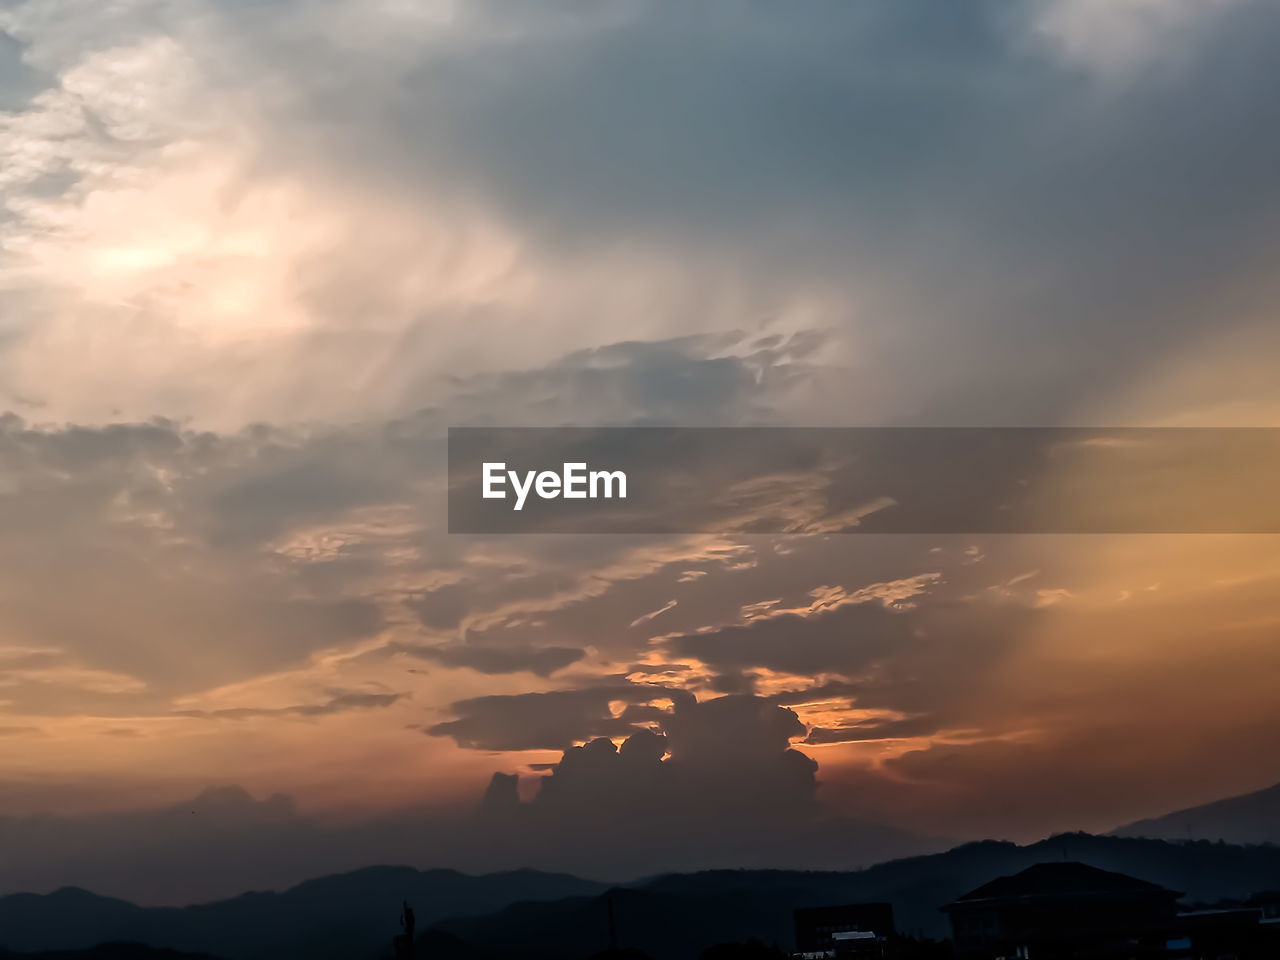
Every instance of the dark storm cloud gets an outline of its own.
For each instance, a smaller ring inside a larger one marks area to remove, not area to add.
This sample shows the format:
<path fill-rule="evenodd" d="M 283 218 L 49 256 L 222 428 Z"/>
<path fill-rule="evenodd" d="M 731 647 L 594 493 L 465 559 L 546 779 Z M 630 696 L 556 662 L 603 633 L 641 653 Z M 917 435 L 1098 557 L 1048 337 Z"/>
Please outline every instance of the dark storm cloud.
<path fill-rule="evenodd" d="M 479 646 L 468 644 L 453 644 L 441 646 L 415 645 L 396 645 L 392 649 L 448 667 L 466 667 L 485 674 L 501 674 L 527 671 L 544 677 L 582 659 L 586 652 L 580 648 L 560 647 Z"/>
<path fill-rule="evenodd" d="M 604 737 L 566 749 L 560 762 L 543 782 L 533 807 L 586 814 L 602 810 L 632 821 L 643 811 L 663 817 L 729 816 L 745 812 L 780 819 L 813 811 L 816 763 L 790 747 L 790 739 L 803 735 L 806 730 L 792 711 L 752 696 L 729 696 L 700 701 L 682 698 L 658 716 L 661 732 L 637 729 L 618 747 Z"/>
<path fill-rule="evenodd" d="M 818 766 L 810 761 L 802 763 L 791 756 L 790 741 L 804 734 L 805 727 L 791 710 L 752 696 L 727 696 L 696 702 L 677 703 L 662 726 L 667 735 L 671 762 L 678 767 L 690 767 L 702 770 L 749 768 L 783 758 L 782 762 L 807 767 L 811 776 Z"/>
<path fill-rule="evenodd" d="M 684 691 L 644 684 L 622 684 L 571 691 L 480 698 L 452 705 L 460 719 L 435 726 L 428 733 L 454 737 L 463 746 L 480 749 L 528 749 L 558 745 L 566 748 L 529 809 L 632 819 L 643 811 L 662 817 L 692 816 L 695 809 L 719 816 L 748 809 L 756 814 L 784 818 L 808 809 L 814 802 L 816 762 L 791 748 L 791 740 L 805 736 L 806 729 L 794 712 L 770 698 L 734 694 L 697 701 Z M 515 801 L 514 782 L 499 773 L 486 796 L 486 808 Z M 611 701 L 627 704 L 615 717 L 609 710 Z M 610 738 L 627 737 L 619 749 Z M 582 746 L 564 746 L 574 740 L 587 740 Z"/>
<path fill-rule="evenodd" d="M 505 844 L 539 858 L 548 847 L 566 864 L 583 863 L 589 849 L 594 862 L 619 871 L 669 870 L 674 863 L 696 865 L 804 863 L 813 866 L 928 850 L 934 842 L 832 815 L 817 803 L 816 762 L 789 744 L 805 730 L 793 712 L 759 696 L 725 696 L 700 701 L 681 699 L 659 717 L 655 729 L 634 730 L 619 747 L 604 737 L 565 750 L 531 802 L 519 802 L 516 777 L 496 773 L 484 798 L 480 820 Z"/>
<path fill-rule="evenodd" d="M 427 730 L 430 735 L 451 737 L 461 746 L 473 749 L 496 750 L 564 749 L 577 740 L 599 737 L 625 736 L 636 730 L 632 720 L 613 715 L 609 708 L 612 701 L 633 705 L 664 699 L 680 700 L 693 698 L 687 692 L 654 684 L 623 684 L 513 695 L 493 695 L 455 702 L 450 709 L 458 718 L 434 725 Z"/>

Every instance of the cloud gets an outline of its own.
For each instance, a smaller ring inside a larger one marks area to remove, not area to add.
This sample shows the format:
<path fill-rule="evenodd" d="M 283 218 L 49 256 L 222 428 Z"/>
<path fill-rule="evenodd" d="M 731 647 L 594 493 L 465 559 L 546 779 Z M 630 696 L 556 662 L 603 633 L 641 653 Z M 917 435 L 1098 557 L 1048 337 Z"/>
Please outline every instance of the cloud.
<path fill-rule="evenodd" d="M 619 748 L 602 736 L 568 749 L 541 786 L 533 805 L 536 810 L 550 808 L 577 816 L 598 817 L 602 810 L 626 823 L 641 817 L 646 811 L 663 819 L 741 816 L 747 813 L 781 820 L 813 812 L 817 764 L 789 746 L 790 740 L 806 732 L 793 711 L 751 696 L 729 696 L 700 701 L 682 698 L 656 716 L 660 731 L 634 729 Z"/>
<path fill-rule="evenodd" d="M 120 727 L 116 728 L 112 728 L 103 731 L 103 735 L 116 738 L 124 738 L 129 739 L 143 736 L 138 730 L 126 727 Z"/>
<path fill-rule="evenodd" d="M 583 649 L 564 647 L 520 648 L 511 646 L 491 647 L 457 644 L 445 646 L 411 646 L 399 645 L 393 649 L 448 667 L 466 667 L 484 674 L 501 674 L 527 671 L 545 677 L 582 659 L 586 655 Z"/>
<path fill-rule="evenodd" d="M 912 628 L 909 616 L 877 604 L 861 603 L 839 606 L 827 612 L 782 612 L 696 633 L 665 637 L 660 643 L 670 657 L 692 658 L 720 671 L 736 672 L 753 667 L 763 667 L 792 674 L 815 675 L 829 672 L 850 675 L 858 673 L 910 639 Z"/>
<path fill-rule="evenodd" d="M 505 750 L 564 749 L 576 741 L 598 737 L 625 736 L 634 731 L 636 726 L 625 710 L 616 715 L 610 711 L 610 703 L 621 703 L 626 708 L 641 706 L 660 700 L 686 699 L 691 696 L 683 691 L 655 684 L 614 684 L 602 686 L 524 694 L 487 696 L 456 702 L 449 707 L 458 718 L 433 725 L 426 731 L 433 736 L 449 736 L 463 747 L 485 750 Z"/>
<path fill-rule="evenodd" d="M 1043 4 L 1034 19 L 1035 28 L 1065 59 L 1113 78 L 1142 69 L 1195 39 L 1195 28 L 1222 15 L 1226 7 L 1242 0 L 1211 0 L 1207 2 L 1192 0 L 1053 0 Z"/>
<path fill-rule="evenodd" d="M 821 852 L 836 842 L 846 865 L 863 857 L 926 850 L 933 841 L 835 816 L 817 804 L 816 762 L 789 744 L 805 730 L 794 712 L 764 698 L 735 695 L 701 700 L 681 699 L 656 715 L 654 728 L 633 730 L 619 746 L 602 736 L 565 750 L 530 802 L 519 802 L 516 778 L 499 772 L 493 776 L 482 809 L 482 819 L 503 843 L 569 864 L 581 863 L 584 849 L 593 849 L 593 861 L 628 872 L 691 866 L 803 863 L 813 866 L 834 863 Z"/>
<path fill-rule="evenodd" d="M 0 462 L 7 468 L 0 520 L 6 532 L 0 567 L 7 575 L 5 629 L 30 641 L 31 652 L 4 664 L 13 709 L 38 714 L 161 715 L 171 700 L 277 671 L 319 669 L 325 656 L 373 643 L 386 652 L 412 651 L 447 668 L 473 667 L 488 676 L 527 670 L 546 676 L 580 660 L 586 647 L 608 642 L 579 625 L 561 630 L 566 611 L 608 593 L 617 582 L 641 581 L 668 563 L 720 565 L 742 548 L 715 540 L 576 543 L 526 542 L 518 549 L 492 554 L 486 545 L 442 540 L 443 424 L 438 412 L 427 411 L 400 420 L 300 427 L 253 426 L 234 432 L 202 431 L 165 419 L 95 426 L 30 423 L 10 414 L 0 420 Z M 675 341 L 643 351 L 608 351 L 569 364 L 585 372 L 597 360 L 616 377 L 637 362 L 696 378 L 696 341 Z M 512 386 L 463 380 L 472 410 L 481 410 Z M 614 390 L 605 376 L 583 384 L 582 401 L 594 404 L 590 390 Z M 272 708 L 287 709 L 296 693 L 281 695 Z M 541 392 L 556 381 L 551 375 L 527 389 Z M 341 686 L 342 678 L 326 678 L 309 686 Z M 754 379 L 732 378 L 747 396 Z"/>
<path fill-rule="evenodd" d="M 860 720 L 829 727 L 815 726 L 809 729 L 804 743 L 813 745 L 837 743 L 855 743 L 888 739 L 926 736 L 938 732 L 938 722 L 932 717 L 927 715 L 894 720 Z"/>
<path fill-rule="evenodd" d="M 343 420 L 447 403 L 456 377 L 520 375 L 576 354 L 559 372 L 576 383 L 613 381 L 609 413 L 640 403 L 663 420 L 696 405 L 709 421 L 731 413 L 744 371 L 712 344 L 716 331 L 766 328 L 769 334 L 823 331 L 822 362 L 781 369 L 791 415 L 857 409 L 870 419 L 1035 421 L 1120 387 L 1155 349 L 1184 345 L 1215 292 L 1254 286 L 1274 215 L 1262 137 L 1273 128 L 1269 52 L 1280 22 L 1268 3 L 1153 0 L 980 3 L 940 11 L 932 2 L 820 3 L 805 11 L 730 1 L 692 9 L 661 0 L 597 5 L 479 3 L 447 16 L 382 5 L 353 14 L 349 2 L 111 6 L 33 1 L 9 6 L 1 21 L 22 65 L 48 83 L 7 125 L 11 178 L 6 243 L 24 265 L 7 292 L 29 309 L 5 357 L 13 391 L 85 416 L 188 414 L 237 426 L 252 420 Z M 701 341 L 696 376 L 672 376 L 657 344 L 692 326 Z M 587 410 L 573 387 L 502 411 L 548 422 Z M 1081 63 L 1140 64 L 1081 81 Z M 607 376 L 600 364 L 623 352 L 631 372 Z M 1227 50 L 1236 68 L 1229 77 L 1216 68 Z M 103 323 L 123 336 L 89 338 Z"/>
<path fill-rule="evenodd" d="M 567 746 L 527 809 L 533 812 L 555 810 L 557 815 L 634 820 L 646 812 L 662 818 L 743 815 L 785 818 L 815 813 L 816 763 L 789 745 L 808 732 L 794 712 L 770 698 L 739 694 L 698 700 L 684 691 L 648 684 L 633 684 L 568 691 L 485 698 L 452 705 L 461 718 L 429 729 L 431 735 L 455 737 L 461 745 L 476 749 L 522 750 L 584 740 L 579 746 Z M 501 809 L 515 800 L 514 784 L 505 774 L 496 774 L 485 797 L 486 810 Z M 612 741 L 625 736 L 620 747 Z"/>
<path fill-rule="evenodd" d="M 672 599 L 662 606 L 638 617 L 629 624 L 630 627 L 637 627 L 654 619 L 677 605 L 679 601 Z"/>
<path fill-rule="evenodd" d="M 322 475 L 353 477 L 341 467 L 341 447 L 326 449 L 324 436 L 311 440 L 265 429 L 230 437 L 194 432 L 167 421 L 101 427 L 36 427 L 9 415 L 0 425 L 0 456 L 8 479 L 0 516 L 6 535 L 0 565 L 6 572 L 5 629 L 28 640 L 29 651 L 0 662 L 1 678 L 16 709 L 57 714 L 68 710 L 155 713 L 167 697 L 244 678 L 259 671 L 299 663 L 318 650 L 371 637 L 383 625 L 379 605 L 355 591 L 319 590 L 306 582 L 306 567 L 260 548 L 275 535 L 321 518 L 332 520 L 354 506 L 380 503 L 386 492 L 375 479 L 361 492 L 285 506 L 262 476 L 278 480 L 279 463 L 310 453 L 313 490 Z"/>
<path fill-rule="evenodd" d="M 313 718 L 341 713 L 351 710 L 389 707 L 405 698 L 405 693 L 386 693 L 347 691 L 334 694 L 324 703 L 292 705 L 284 707 L 259 708 L 249 707 L 226 708 L 211 710 L 193 710 L 177 711 L 174 715 L 199 719 L 214 719 L 239 720 L 284 717 Z"/>

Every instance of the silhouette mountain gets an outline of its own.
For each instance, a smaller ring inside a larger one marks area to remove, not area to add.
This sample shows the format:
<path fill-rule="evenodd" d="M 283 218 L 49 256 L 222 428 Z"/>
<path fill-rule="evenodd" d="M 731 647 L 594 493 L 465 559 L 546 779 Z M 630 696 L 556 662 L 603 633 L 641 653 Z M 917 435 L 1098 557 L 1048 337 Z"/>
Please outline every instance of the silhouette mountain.
<path fill-rule="evenodd" d="M 1189 903 L 1243 897 L 1273 885 L 1280 870 L 1280 848 L 1234 846 L 1204 842 L 1174 844 L 1162 841 L 1070 834 L 1024 846 L 994 841 L 967 844 L 940 854 L 897 860 L 853 872 L 755 871 L 726 870 L 664 876 L 613 893 L 619 944 L 665 960 L 694 960 L 712 943 L 752 939 L 793 949 L 792 912 L 796 907 L 875 901 L 892 902 L 899 932 L 938 938 L 948 936 L 948 923 L 939 908 L 978 886 L 1042 862 L 1070 859 L 1185 892 Z M 466 944 L 473 954 L 492 958 L 523 957 L 585 960 L 607 943 L 607 902 L 604 895 L 542 904 L 518 903 L 489 916 L 449 919 L 434 928 Z"/>
<path fill-rule="evenodd" d="M 57 951 L 37 953 L 14 953 L 0 949 L 0 960 L 217 960 L 206 955 L 194 954 L 187 954 L 165 949 L 160 949 L 136 943 L 116 942 L 102 944 L 86 950 L 74 951 Z"/>
<path fill-rule="evenodd" d="M 80 950 L 108 941 L 132 941 L 179 950 L 212 954 L 232 960 L 254 960 L 267 957 L 332 958 L 358 956 L 391 941 L 402 900 L 412 903 L 422 926 L 444 918 L 494 911 L 515 901 L 533 901 L 594 893 L 603 889 L 603 885 L 566 875 L 527 870 L 472 876 L 449 870 L 420 871 L 407 867 L 374 867 L 312 880 L 282 892 L 248 893 L 231 899 L 179 908 L 147 908 L 69 887 L 47 895 L 17 894 L 0 898 L 0 946 L 17 951 Z"/>
<path fill-rule="evenodd" d="M 368 861 L 344 859 L 345 850 L 334 850 L 342 838 L 333 836 L 297 812 L 289 797 L 278 794 L 259 801 L 239 786 L 212 787 L 192 798 L 158 808 L 80 816 L 45 814 L 26 816 L 0 816 L 0 847 L 6 852 L 0 864 L 0 890 L 22 889 L 18 884 L 52 890 L 70 883 L 159 903 L 181 904 L 227 896 L 248 888 L 281 889 L 306 878 L 353 867 Z"/>
<path fill-rule="evenodd" d="M 482 808 L 404 809 L 352 824 L 321 823 L 298 811 L 288 796 L 278 794 L 259 800 L 239 786 L 213 787 L 188 800 L 156 808 L 82 816 L 0 816 L 0 893 L 34 889 L 48 891 L 71 885 L 154 906 L 178 906 L 230 898 L 245 890 L 285 890 L 311 877 L 337 874 L 373 863 L 444 863 L 477 875 L 522 866 L 557 872 L 633 877 L 665 870 L 694 870 L 717 866 L 847 869 L 899 857 L 946 850 L 954 841 L 920 836 L 849 818 L 806 816 L 788 808 L 784 817 L 675 816 L 666 805 L 636 799 L 644 792 L 612 780 L 608 798 L 590 794 L 603 785 L 577 772 L 561 782 L 548 804 L 520 803 L 514 778 L 498 775 Z M 622 800 L 641 807 L 631 816 L 620 813 Z"/>
<path fill-rule="evenodd" d="M 1233 844 L 1280 843 L 1280 783 L 1255 792 L 1227 798 L 1206 804 L 1173 812 L 1159 817 L 1140 820 L 1111 831 L 1115 836 L 1144 837 L 1173 840 L 1221 840 Z"/>
<path fill-rule="evenodd" d="M 96 942 L 125 940 L 234 960 L 329 960 L 388 956 L 402 900 L 414 906 L 420 930 L 416 955 L 439 960 L 505 960 L 513 958 L 588 960 L 609 945 L 609 894 L 604 885 L 565 875 L 527 871 L 471 876 L 449 870 L 418 871 L 407 867 L 375 867 L 310 881 L 280 893 L 252 893 L 227 900 L 181 908 L 147 908 L 69 888 L 47 895 L 21 894 L 0 898 L 0 944 L 11 951 L 85 950 Z M 1024 846 L 995 841 L 967 844 L 940 854 L 897 860 L 856 871 L 725 870 L 657 876 L 612 891 L 618 946 L 662 960 L 696 960 L 709 945 L 754 940 L 791 949 L 793 908 L 870 901 L 890 901 L 900 932 L 945 937 L 948 923 L 939 908 L 969 890 L 1040 862 L 1072 860 L 1185 892 L 1187 902 L 1212 902 L 1275 887 L 1280 871 L 1280 848 L 1070 834 Z"/>

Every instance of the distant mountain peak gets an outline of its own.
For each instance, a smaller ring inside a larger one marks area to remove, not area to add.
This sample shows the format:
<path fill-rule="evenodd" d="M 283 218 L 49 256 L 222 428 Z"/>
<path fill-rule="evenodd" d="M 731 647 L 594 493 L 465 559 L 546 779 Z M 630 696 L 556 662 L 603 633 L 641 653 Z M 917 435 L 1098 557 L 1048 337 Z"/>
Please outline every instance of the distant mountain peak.
<path fill-rule="evenodd" d="M 171 814 L 182 814 L 257 823 L 297 819 L 297 812 L 292 797 L 286 794 L 277 793 L 259 801 L 243 786 L 236 784 L 208 786 L 191 800 L 172 805 Z"/>
<path fill-rule="evenodd" d="M 1219 840 L 1239 844 L 1280 843 L 1280 782 L 1257 791 L 1226 798 L 1152 818 L 1137 821 L 1112 831 L 1113 835 L 1128 837 L 1146 837 L 1171 840 Z"/>

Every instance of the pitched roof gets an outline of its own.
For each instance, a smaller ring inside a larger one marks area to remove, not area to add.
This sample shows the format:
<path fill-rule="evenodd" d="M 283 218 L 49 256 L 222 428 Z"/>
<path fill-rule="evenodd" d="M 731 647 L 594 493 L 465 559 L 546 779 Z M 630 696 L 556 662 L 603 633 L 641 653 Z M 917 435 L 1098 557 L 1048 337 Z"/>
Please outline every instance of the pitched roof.
<path fill-rule="evenodd" d="M 1098 894 L 1173 893 L 1158 885 L 1119 873 L 1104 870 L 1079 862 L 1062 861 L 1035 864 L 1014 875 L 999 877 L 957 898 L 956 903 L 971 901 L 1020 897 L 1090 895 Z"/>

